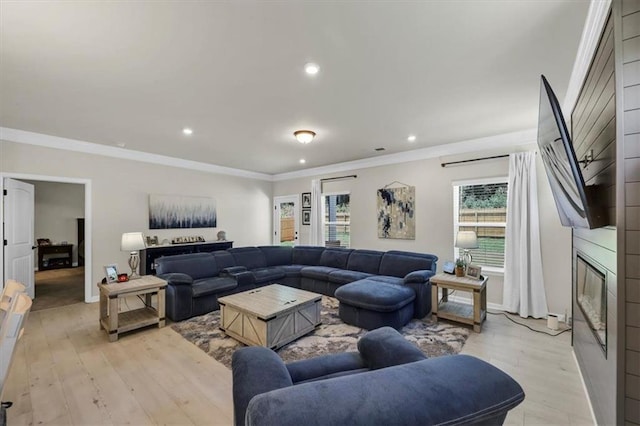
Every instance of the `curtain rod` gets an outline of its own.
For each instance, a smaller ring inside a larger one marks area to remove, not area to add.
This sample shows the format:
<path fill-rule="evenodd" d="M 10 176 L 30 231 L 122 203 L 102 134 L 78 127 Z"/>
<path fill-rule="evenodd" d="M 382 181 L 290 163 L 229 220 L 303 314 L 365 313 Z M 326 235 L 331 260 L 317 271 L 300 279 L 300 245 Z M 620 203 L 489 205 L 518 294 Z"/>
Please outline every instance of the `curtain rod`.
<path fill-rule="evenodd" d="M 357 178 L 357 175 L 346 175 L 348 176 L 344 176 L 328 178 L 321 179 L 321 182 L 324 182 L 334 180 L 338 180 L 352 178 Z"/>
<path fill-rule="evenodd" d="M 509 153 L 504 155 L 500 155 L 485 157 L 473 159 L 456 161 L 441 163 L 441 167 L 445 167 L 449 165 L 456 164 L 466 163 L 471 162 L 486 160 L 493 159 L 509 157 Z"/>

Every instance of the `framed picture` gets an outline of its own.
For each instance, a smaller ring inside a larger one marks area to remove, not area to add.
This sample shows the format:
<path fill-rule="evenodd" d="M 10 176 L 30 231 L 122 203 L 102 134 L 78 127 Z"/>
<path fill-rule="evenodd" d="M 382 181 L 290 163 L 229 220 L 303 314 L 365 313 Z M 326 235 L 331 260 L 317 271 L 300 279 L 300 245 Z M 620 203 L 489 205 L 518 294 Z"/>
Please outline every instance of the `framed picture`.
<path fill-rule="evenodd" d="M 306 193 L 302 193 L 302 208 L 305 209 L 310 209 L 311 207 L 311 193 L 309 192 L 304 192 Z M 304 211 L 303 214 L 304 216 Z"/>
<path fill-rule="evenodd" d="M 107 283 L 113 283 L 118 282 L 118 276 L 117 265 L 115 264 L 112 264 L 104 266 L 106 278 Z"/>
<path fill-rule="evenodd" d="M 469 266 L 468 264 L 466 275 L 471 278 L 477 279 L 477 280 L 481 279 L 481 267 L 477 265 L 470 264 Z"/>
<path fill-rule="evenodd" d="M 311 219 L 311 210 L 309 209 L 306 209 L 302 210 L 302 224 L 305 225 L 310 225 Z"/>

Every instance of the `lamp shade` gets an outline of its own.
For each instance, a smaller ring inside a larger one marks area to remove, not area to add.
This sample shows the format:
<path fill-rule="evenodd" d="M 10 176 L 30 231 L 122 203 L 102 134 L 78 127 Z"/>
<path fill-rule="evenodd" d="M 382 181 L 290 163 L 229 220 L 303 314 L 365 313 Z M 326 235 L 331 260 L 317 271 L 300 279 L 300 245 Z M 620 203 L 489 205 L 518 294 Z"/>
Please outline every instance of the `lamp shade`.
<path fill-rule="evenodd" d="M 132 232 L 130 233 L 123 233 L 121 241 L 121 250 L 124 251 L 130 251 L 128 252 L 137 251 L 146 248 L 142 232 Z"/>
<path fill-rule="evenodd" d="M 476 232 L 472 231 L 459 231 L 456 236 L 455 247 L 465 249 L 470 249 L 479 248 L 478 244 Z"/>

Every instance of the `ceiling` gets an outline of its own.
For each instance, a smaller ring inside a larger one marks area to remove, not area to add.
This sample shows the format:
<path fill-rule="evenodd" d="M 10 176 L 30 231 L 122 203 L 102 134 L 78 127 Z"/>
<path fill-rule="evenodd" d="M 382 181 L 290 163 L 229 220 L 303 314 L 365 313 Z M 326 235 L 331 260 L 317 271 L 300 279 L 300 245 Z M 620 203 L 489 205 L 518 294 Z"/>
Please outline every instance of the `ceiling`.
<path fill-rule="evenodd" d="M 0 126 L 150 153 L 267 174 L 277 174 L 536 128 L 540 73 L 546 74 L 560 100 L 564 99 L 589 6 L 589 1 L 492 1 L 478 0 L 426 1 L 166 1 L 16 2 L 2 0 L 0 14 Z M 313 143 L 302 145 L 293 138 L 293 131 L 308 128 L 318 133 Z M 303 71 L 306 62 L 318 63 L 321 71 L 313 78 Z M 191 137 L 181 134 L 185 126 L 194 129 Z M 410 134 L 416 135 L 415 143 L 406 141 Z"/>

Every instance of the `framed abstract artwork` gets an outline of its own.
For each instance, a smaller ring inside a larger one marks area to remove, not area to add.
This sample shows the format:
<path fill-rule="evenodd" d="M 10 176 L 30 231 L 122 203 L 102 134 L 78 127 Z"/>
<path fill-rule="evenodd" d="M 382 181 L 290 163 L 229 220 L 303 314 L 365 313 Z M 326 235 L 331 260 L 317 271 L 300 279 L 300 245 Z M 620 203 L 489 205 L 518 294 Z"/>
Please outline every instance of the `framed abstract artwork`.
<path fill-rule="evenodd" d="M 151 194 L 149 197 L 149 229 L 203 228 L 213 228 L 217 226 L 216 204 L 215 199 L 206 197 L 183 196 L 175 195 L 159 195 Z"/>
<path fill-rule="evenodd" d="M 415 186 L 408 186 L 397 188 L 382 188 L 377 191 L 377 209 L 378 237 L 388 239 L 415 239 Z"/>

